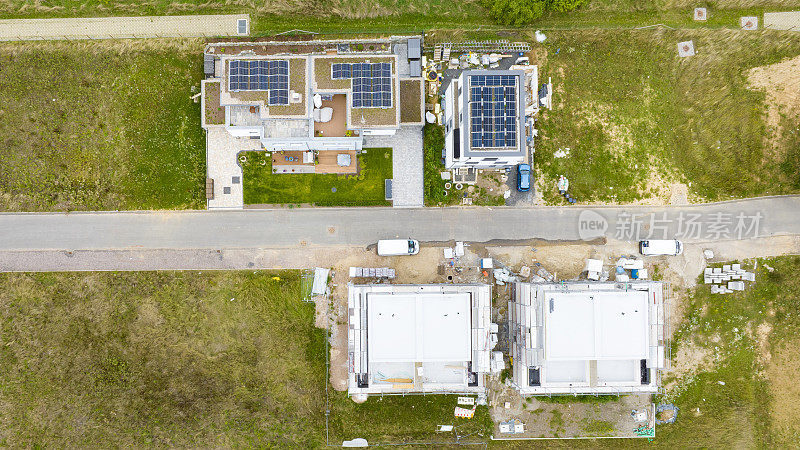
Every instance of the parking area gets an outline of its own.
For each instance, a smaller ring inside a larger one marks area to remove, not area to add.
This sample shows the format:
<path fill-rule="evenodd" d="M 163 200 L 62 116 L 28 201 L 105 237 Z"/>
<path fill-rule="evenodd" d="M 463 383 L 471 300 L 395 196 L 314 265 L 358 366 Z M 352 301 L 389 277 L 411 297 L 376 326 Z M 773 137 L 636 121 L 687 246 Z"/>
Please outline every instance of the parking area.
<path fill-rule="evenodd" d="M 506 199 L 506 206 L 533 206 L 535 199 L 534 175 L 531 173 L 531 187 L 529 191 L 523 192 L 517 188 L 518 182 L 518 175 L 516 167 L 512 167 L 507 174 L 506 186 L 510 193 L 510 197 Z"/>
<path fill-rule="evenodd" d="M 364 148 L 392 147 L 393 163 L 392 202 L 394 207 L 424 207 L 423 184 L 423 142 L 422 125 L 404 125 L 392 136 L 364 136 Z"/>

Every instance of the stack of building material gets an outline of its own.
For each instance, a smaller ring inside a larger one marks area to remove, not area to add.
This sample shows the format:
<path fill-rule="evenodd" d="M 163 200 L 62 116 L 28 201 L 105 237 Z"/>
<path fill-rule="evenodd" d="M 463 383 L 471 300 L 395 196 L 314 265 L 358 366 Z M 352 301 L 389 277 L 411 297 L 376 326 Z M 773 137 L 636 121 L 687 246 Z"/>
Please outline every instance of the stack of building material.
<path fill-rule="evenodd" d="M 450 59 L 451 52 L 451 48 L 449 47 L 444 47 L 442 50 L 442 60 L 447 61 Z"/>
<path fill-rule="evenodd" d="M 741 264 L 735 264 L 727 265 L 727 264 L 722 267 L 709 267 L 704 270 L 704 284 L 711 284 L 711 293 L 731 293 L 735 291 L 742 291 L 745 287 L 744 281 L 755 282 L 755 273 L 747 271 L 741 268 Z"/>
<path fill-rule="evenodd" d="M 395 269 L 386 267 L 378 268 L 350 267 L 349 274 L 350 278 L 386 278 L 391 279 L 395 278 L 396 274 Z"/>

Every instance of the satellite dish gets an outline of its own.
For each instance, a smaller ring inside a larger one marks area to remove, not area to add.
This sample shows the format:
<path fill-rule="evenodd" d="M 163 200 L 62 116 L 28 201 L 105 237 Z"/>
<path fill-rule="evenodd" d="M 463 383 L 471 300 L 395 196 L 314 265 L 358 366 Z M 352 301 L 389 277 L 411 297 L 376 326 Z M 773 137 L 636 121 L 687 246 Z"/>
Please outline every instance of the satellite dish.
<path fill-rule="evenodd" d="M 322 99 L 320 94 L 315 94 L 313 97 L 313 103 L 315 107 L 316 108 L 320 108 L 322 105 Z"/>

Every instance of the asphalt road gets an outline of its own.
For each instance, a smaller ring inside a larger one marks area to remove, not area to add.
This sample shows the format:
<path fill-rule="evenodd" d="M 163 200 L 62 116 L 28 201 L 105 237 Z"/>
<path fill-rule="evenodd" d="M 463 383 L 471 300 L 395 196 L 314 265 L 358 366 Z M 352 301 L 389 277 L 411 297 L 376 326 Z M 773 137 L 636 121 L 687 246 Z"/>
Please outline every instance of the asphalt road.
<path fill-rule="evenodd" d="M 226 211 L 55 213 L 0 214 L 0 251 L 78 250 L 206 249 L 282 248 L 300 246 L 366 246 L 384 238 L 411 237 L 424 242 L 459 240 L 475 242 L 522 241 L 535 239 L 560 240 L 603 237 L 634 241 L 643 238 L 680 238 L 687 242 L 702 242 L 723 239 L 746 239 L 758 236 L 800 234 L 800 196 L 764 198 L 685 207 L 646 207 L 450 208 L 403 209 L 381 208 L 314 208 Z"/>

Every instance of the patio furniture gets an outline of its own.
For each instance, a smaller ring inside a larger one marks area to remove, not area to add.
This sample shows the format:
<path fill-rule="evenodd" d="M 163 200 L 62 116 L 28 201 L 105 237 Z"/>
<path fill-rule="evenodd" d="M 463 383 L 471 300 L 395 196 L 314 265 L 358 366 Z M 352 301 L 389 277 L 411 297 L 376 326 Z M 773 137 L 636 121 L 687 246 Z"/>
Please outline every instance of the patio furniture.
<path fill-rule="evenodd" d="M 325 107 L 323 108 L 315 108 L 313 111 L 313 117 L 315 122 L 325 123 L 331 121 L 333 113 L 333 108 L 329 107 Z"/>
<path fill-rule="evenodd" d="M 341 154 L 337 154 L 337 162 L 338 166 L 342 167 L 346 167 L 350 166 L 352 162 L 351 155 L 346 153 L 339 153 Z"/>

